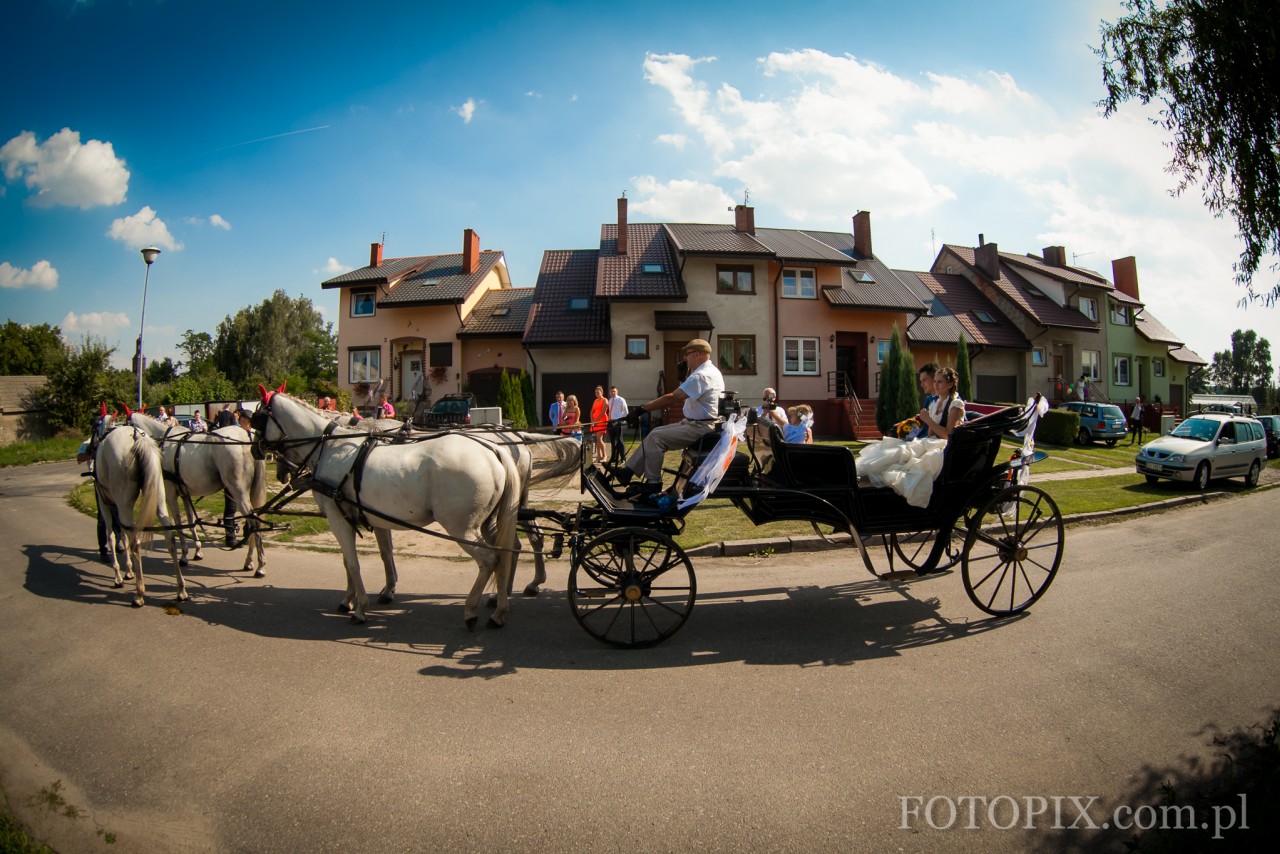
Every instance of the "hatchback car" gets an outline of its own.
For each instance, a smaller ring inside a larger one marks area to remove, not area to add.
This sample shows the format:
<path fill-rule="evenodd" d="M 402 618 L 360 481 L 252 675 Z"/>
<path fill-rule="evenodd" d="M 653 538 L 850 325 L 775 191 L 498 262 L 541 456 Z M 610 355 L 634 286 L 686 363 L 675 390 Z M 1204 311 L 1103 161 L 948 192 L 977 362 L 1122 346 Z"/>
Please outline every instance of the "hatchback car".
<path fill-rule="evenodd" d="M 1273 458 L 1280 455 L 1280 415 L 1259 415 L 1254 418 L 1262 425 L 1266 436 L 1268 458 Z"/>
<path fill-rule="evenodd" d="M 1201 413 L 1180 422 L 1170 435 L 1161 437 L 1143 446 L 1136 456 L 1136 469 L 1150 484 L 1161 478 L 1191 482 L 1200 490 L 1204 490 L 1212 478 L 1242 476 L 1249 487 L 1257 486 L 1262 467 L 1266 464 L 1266 440 L 1262 425 L 1253 418 L 1221 413 Z"/>
<path fill-rule="evenodd" d="M 1080 425 L 1076 440 L 1080 444 L 1090 444 L 1096 440 L 1104 440 L 1108 446 L 1114 446 L 1119 439 L 1127 436 L 1127 421 L 1121 409 L 1117 405 L 1082 401 L 1071 401 L 1060 404 L 1059 408 L 1075 412 L 1079 415 Z"/>

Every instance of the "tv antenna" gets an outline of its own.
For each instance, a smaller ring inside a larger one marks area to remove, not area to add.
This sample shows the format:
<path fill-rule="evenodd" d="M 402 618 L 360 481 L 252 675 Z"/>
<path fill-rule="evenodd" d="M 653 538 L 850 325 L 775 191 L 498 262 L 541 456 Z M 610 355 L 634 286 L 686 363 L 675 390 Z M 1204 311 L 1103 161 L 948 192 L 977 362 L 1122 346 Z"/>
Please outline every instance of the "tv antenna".
<path fill-rule="evenodd" d="M 1093 251 L 1088 251 L 1090 252 L 1078 253 L 1072 252 L 1072 266 L 1077 266 L 1078 258 L 1087 256 L 1096 253 Z"/>

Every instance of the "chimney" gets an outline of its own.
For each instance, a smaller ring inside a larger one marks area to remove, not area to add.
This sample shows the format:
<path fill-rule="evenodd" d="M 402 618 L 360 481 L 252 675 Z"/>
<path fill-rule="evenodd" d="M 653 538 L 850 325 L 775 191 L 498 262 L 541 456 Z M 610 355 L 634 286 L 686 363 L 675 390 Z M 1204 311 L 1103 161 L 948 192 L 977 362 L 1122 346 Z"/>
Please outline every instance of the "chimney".
<path fill-rule="evenodd" d="M 1113 260 L 1112 264 L 1114 282 L 1116 289 L 1136 300 L 1140 300 L 1135 256 L 1129 256 L 1124 258 Z"/>
<path fill-rule="evenodd" d="M 1000 279 L 998 246 L 995 242 L 989 243 L 985 242 L 983 235 L 979 235 L 980 244 L 975 250 L 975 264 L 980 272 L 993 281 Z"/>
<path fill-rule="evenodd" d="M 617 255 L 624 256 L 628 254 L 628 223 L 627 219 L 628 207 L 627 199 L 624 195 L 617 200 L 617 211 L 618 215 L 617 224 L 617 234 L 616 247 L 615 251 Z"/>
<path fill-rule="evenodd" d="M 1052 267 L 1066 268 L 1066 251 L 1064 246 L 1051 246 L 1043 248 L 1042 253 L 1045 262 Z"/>
<path fill-rule="evenodd" d="M 871 217 L 870 213 L 866 211 L 858 211 L 853 218 L 853 229 L 854 247 L 858 254 L 868 259 L 873 256 L 872 246 Z"/>
<path fill-rule="evenodd" d="M 380 267 L 383 259 L 383 243 L 372 243 L 370 250 L 370 267 Z"/>
<path fill-rule="evenodd" d="M 480 264 L 480 242 L 479 237 L 472 228 L 464 229 L 462 259 L 462 273 L 469 275 L 478 272 Z"/>
<path fill-rule="evenodd" d="M 754 209 L 746 205 L 737 205 L 734 210 L 735 214 L 735 231 L 755 235 Z"/>

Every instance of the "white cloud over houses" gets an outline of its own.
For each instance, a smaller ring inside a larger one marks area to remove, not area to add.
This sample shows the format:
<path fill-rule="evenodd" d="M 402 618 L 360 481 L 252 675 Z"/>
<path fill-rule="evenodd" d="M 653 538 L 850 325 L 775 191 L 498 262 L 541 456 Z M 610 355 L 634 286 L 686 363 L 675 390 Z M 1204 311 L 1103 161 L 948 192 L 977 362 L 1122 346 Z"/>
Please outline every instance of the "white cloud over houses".
<path fill-rule="evenodd" d="M 452 112 L 460 116 L 465 124 L 469 124 L 473 118 L 477 107 L 477 103 L 474 98 L 468 98 L 460 107 L 452 108 Z"/>
<path fill-rule="evenodd" d="M 182 244 L 176 241 L 165 224 L 149 206 L 144 206 L 137 214 L 115 219 L 106 234 L 113 239 L 120 241 L 133 248 L 141 248 L 149 245 L 171 251 L 182 250 Z"/>
<path fill-rule="evenodd" d="M 734 206 L 734 200 L 721 188 L 715 184 L 679 179 L 662 183 L 650 175 L 631 178 L 631 182 L 640 195 L 630 205 L 631 210 L 659 221 L 692 222 L 717 222 L 725 219 L 726 211 Z"/>
<path fill-rule="evenodd" d="M 59 325 L 64 337 L 90 334 L 110 338 L 117 336 L 122 330 L 130 326 L 129 316 L 122 312 L 91 312 L 80 314 L 70 310 L 64 317 Z"/>
<path fill-rule="evenodd" d="M 350 271 L 354 268 L 339 261 L 335 257 L 330 257 L 322 267 L 312 272 L 319 274 L 323 274 L 331 277 L 343 274 Z"/>
<path fill-rule="evenodd" d="M 57 287 L 58 281 L 58 271 L 46 260 L 37 261 L 29 270 L 14 266 L 6 262 L 0 263 L 0 288 L 11 289 L 26 289 L 51 290 Z"/>
<path fill-rule="evenodd" d="M 32 203 L 41 207 L 65 206 L 86 209 L 97 206 L 109 206 L 122 203 L 126 198 L 130 174 L 123 159 L 117 157 L 110 142 L 91 140 L 82 143 L 79 132 L 64 128 L 41 144 L 33 132 L 24 131 L 0 147 L 0 163 L 7 181 L 22 181 L 32 193 Z"/>

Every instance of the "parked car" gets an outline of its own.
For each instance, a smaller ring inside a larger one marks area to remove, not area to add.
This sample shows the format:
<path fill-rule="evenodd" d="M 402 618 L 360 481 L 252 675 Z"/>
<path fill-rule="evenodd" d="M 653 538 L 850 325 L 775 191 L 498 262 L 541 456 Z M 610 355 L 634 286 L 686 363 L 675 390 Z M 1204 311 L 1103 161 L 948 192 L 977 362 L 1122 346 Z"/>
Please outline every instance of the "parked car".
<path fill-rule="evenodd" d="M 1121 409 L 1117 405 L 1082 401 L 1069 401 L 1061 404 L 1058 408 L 1076 412 L 1081 420 L 1076 442 L 1083 445 L 1102 439 L 1110 447 L 1115 445 L 1119 439 L 1127 435 L 1127 420 Z"/>
<path fill-rule="evenodd" d="M 1257 486 L 1262 467 L 1266 464 L 1267 445 L 1263 426 L 1254 418 L 1222 413 L 1201 413 L 1182 421 L 1171 433 L 1143 446 L 1136 456 L 1136 469 L 1151 484 L 1162 478 L 1190 482 L 1199 490 L 1204 490 L 1212 478 L 1242 476 L 1249 487 Z"/>
<path fill-rule="evenodd" d="M 446 394 L 415 418 L 415 426 L 430 428 L 466 425 L 471 423 L 470 410 L 477 403 L 473 395 L 465 393 L 458 394 Z"/>
<path fill-rule="evenodd" d="M 1262 415 L 1254 417 L 1262 425 L 1266 436 L 1268 458 L 1273 458 L 1280 455 L 1280 415 Z"/>

